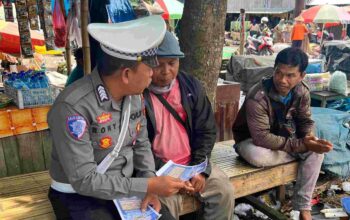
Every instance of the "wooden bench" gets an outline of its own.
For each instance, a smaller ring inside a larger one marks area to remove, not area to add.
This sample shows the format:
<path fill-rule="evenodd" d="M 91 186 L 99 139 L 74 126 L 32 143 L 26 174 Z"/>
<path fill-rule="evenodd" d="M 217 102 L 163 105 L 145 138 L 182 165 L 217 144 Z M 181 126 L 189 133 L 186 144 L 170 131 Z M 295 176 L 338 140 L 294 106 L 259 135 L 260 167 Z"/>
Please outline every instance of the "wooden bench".
<path fill-rule="evenodd" d="M 2 178 L 0 180 L 0 219 L 5 220 L 25 219 L 38 220 L 50 220 L 55 219 L 50 202 L 47 197 L 47 192 L 51 181 L 47 171 Z M 212 155 L 212 162 L 219 166 L 229 177 L 235 190 L 235 197 L 237 198 L 252 194 L 261 191 L 283 185 L 296 179 L 297 169 L 297 162 L 290 163 L 269 168 L 255 168 L 237 158 L 237 155 L 232 148 L 233 141 L 225 141 L 219 142 L 215 145 Z M 187 196 L 184 201 L 183 206 L 183 214 L 190 213 L 198 209 L 198 202 L 192 197 Z"/>

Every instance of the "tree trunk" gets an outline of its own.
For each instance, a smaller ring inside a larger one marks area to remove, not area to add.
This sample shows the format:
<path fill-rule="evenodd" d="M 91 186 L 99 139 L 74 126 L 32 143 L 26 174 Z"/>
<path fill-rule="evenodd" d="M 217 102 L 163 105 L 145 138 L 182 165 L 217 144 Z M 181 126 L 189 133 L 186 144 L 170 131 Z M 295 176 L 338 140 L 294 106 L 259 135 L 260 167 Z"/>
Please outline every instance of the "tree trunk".
<path fill-rule="evenodd" d="M 295 0 L 295 5 L 294 14 L 294 18 L 295 18 L 300 15 L 301 11 L 305 8 L 305 0 Z"/>
<path fill-rule="evenodd" d="M 190 0 L 185 2 L 184 9 L 180 29 L 180 45 L 182 50 L 185 54 L 185 58 L 181 59 L 181 64 L 180 68 L 186 72 L 194 75 L 201 81 L 212 104 L 214 106 L 217 81 L 220 69 L 222 58 L 222 52 L 224 44 L 224 33 L 227 4 L 227 0 L 214 0 L 210 1 L 202 0 Z"/>

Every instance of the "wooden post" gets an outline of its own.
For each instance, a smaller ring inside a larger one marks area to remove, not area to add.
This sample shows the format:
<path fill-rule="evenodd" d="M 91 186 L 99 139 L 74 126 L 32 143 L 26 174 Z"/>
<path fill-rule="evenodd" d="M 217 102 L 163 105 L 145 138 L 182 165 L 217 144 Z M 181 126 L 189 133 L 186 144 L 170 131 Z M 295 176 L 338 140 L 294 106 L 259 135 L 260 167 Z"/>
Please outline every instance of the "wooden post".
<path fill-rule="evenodd" d="M 88 12 L 89 14 L 88 0 L 81 0 L 81 22 L 82 42 L 83 53 L 84 65 L 84 74 L 90 74 L 91 72 L 91 62 L 90 51 L 89 38 L 87 29 L 88 23 Z"/>
<path fill-rule="evenodd" d="M 241 26 L 240 41 L 240 55 L 243 55 L 244 50 L 245 36 L 245 9 L 240 9 Z"/>
<path fill-rule="evenodd" d="M 67 33 L 66 46 L 65 48 L 66 52 L 66 62 L 67 70 L 67 74 L 68 76 L 71 72 L 71 53 L 70 46 L 69 33 Z M 67 25 L 67 17 L 65 11 L 64 0 L 59 0 L 59 1 L 61 8 L 62 14 L 64 15 L 64 19 L 65 19 Z"/>
<path fill-rule="evenodd" d="M 286 189 L 285 185 L 280 185 L 282 186 L 278 186 L 277 189 L 278 199 L 281 203 L 283 206 L 285 203 L 285 199 Z"/>
<path fill-rule="evenodd" d="M 325 25 L 323 22 L 322 26 L 322 30 L 321 37 L 320 44 L 322 47 L 323 39 Z"/>
<path fill-rule="evenodd" d="M 294 18 L 298 17 L 302 11 L 305 7 L 305 0 L 295 0 L 294 16 Z"/>

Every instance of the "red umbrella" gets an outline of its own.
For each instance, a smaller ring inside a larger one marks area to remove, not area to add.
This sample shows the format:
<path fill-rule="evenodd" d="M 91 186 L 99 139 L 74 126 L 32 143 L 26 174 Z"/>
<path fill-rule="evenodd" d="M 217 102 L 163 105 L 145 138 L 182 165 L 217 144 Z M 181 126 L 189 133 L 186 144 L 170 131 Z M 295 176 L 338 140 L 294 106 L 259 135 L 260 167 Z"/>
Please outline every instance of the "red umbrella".
<path fill-rule="evenodd" d="M 10 22 L 0 21 L 0 52 L 3 52 L 13 54 L 19 54 L 20 52 L 20 39 L 19 35 L 18 26 L 15 22 Z M 43 46 L 45 44 L 43 35 L 40 32 L 36 31 L 30 31 L 32 42 L 32 46 L 37 45 Z"/>
<path fill-rule="evenodd" d="M 180 2 L 176 0 L 156 0 L 154 4 L 160 6 L 164 11 L 164 13 L 162 15 L 163 18 L 167 20 L 172 19 L 181 19 L 183 11 L 183 3 Z"/>
<path fill-rule="evenodd" d="M 322 24 L 329 23 L 336 23 L 349 24 L 350 22 L 350 14 L 346 12 L 343 8 L 332 5 L 318 5 L 313 7 L 312 7 L 302 12 L 301 15 L 306 23 L 312 22 L 317 23 L 324 23 Z"/>
<path fill-rule="evenodd" d="M 350 6 L 344 6 L 343 9 L 349 13 L 350 13 Z"/>
<path fill-rule="evenodd" d="M 323 35 L 323 31 L 326 25 L 327 27 L 334 26 L 340 24 L 349 24 L 350 22 L 350 14 L 343 8 L 332 5 L 325 4 L 327 5 L 319 5 L 315 6 L 303 11 L 301 15 L 306 23 L 312 22 L 317 23 L 321 23 L 323 24 L 322 31 L 322 36 L 321 41 L 322 43 Z"/>

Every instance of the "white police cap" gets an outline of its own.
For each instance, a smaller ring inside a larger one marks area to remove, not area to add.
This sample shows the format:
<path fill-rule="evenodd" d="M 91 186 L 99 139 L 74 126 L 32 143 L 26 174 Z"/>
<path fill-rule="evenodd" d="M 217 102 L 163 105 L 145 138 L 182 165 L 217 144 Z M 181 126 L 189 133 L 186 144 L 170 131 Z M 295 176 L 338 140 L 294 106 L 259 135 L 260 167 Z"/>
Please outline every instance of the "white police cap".
<path fill-rule="evenodd" d="M 92 23 L 88 25 L 88 31 L 92 37 L 99 42 L 103 51 L 109 55 L 115 57 L 122 59 L 129 60 L 141 61 L 152 67 L 158 66 L 158 62 L 156 58 L 157 47 L 163 40 L 166 30 L 166 25 L 163 18 L 158 15 L 154 15 L 119 23 Z"/>

